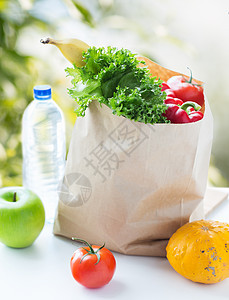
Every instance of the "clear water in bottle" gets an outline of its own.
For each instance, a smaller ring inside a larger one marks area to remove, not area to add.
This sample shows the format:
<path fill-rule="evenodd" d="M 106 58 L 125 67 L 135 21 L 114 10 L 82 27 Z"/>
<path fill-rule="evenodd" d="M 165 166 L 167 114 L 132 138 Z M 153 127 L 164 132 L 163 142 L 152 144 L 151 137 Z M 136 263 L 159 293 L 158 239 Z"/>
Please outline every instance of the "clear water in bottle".
<path fill-rule="evenodd" d="M 23 166 L 23 185 L 38 194 L 43 201 L 46 213 L 46 220 L 50 222 L 54 221 L 55 212 L 58 201 L 58 196 L 57 192 L 58 186 L 64 175 L 66 149 L 65 136 L 65 124 L 63 114 L 59 107 L 52 99 L 50 85 L 34 86 L 34 100 L 29 104 L 24 113 L 22 123 Z"/>

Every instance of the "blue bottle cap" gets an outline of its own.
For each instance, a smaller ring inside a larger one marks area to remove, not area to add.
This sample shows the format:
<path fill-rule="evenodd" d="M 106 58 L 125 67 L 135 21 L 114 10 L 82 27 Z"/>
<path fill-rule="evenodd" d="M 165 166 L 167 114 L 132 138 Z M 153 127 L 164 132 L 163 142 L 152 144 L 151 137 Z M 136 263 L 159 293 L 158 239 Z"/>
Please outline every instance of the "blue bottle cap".
<path fill-rule="evenodd" d="M 40 100 L 44 100 L 51 99 L 51 87 L 48 85 L 37 85 L 39 86 L 35 86 L 33 90 L 34 92 L 34 98 Z"/>

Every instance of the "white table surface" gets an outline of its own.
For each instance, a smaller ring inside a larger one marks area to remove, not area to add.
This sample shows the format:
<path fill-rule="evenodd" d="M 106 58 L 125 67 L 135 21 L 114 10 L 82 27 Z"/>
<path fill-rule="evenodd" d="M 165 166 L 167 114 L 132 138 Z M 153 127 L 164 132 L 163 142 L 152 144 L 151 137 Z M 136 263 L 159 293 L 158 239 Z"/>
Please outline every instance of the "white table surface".
<path fill-rule="evenodd" d="M 207 285 L 194 283 L 184 278 L 175 272 L 165 258 L 132 256 L 128 256 L 114 253 L 117 264 L 116 272 L 111 282 L 103 288 L 97 289 L 87 289 L 77 283 L 72 277 L 69 264 L 71 256 L 79 245 L 73 241 L 52 235 L 52 225 L 47 223 L 39 237 L 32 246 L 24 249 L 11 249 L 0 243 L 0 299 L 3 300 L 32 300 L 37 299 L 68 300 L 121 299 L 130 300 L 147 299 L 155 299 L 163 300 L 172 299 L 190 300 L 188 299 L 214 300 L 229 299 L 229 279 L 226 279 L 222 282 L 212 285 Z M 207 218 L 226 222 L 229 222 L 229 198 L 217 207 L 214 212 Z"/>

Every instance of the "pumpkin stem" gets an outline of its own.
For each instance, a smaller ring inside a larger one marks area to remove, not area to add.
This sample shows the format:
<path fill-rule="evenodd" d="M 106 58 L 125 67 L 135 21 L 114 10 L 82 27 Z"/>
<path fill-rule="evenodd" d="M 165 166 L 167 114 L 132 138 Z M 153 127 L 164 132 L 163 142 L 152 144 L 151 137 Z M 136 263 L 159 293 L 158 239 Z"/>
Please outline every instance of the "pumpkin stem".
<path fill-rule="evenodd" d="M 208 231 L 210 229 L 206 226 L 202 226 L 202 228 L 201 229 L 205 231 Z"/>

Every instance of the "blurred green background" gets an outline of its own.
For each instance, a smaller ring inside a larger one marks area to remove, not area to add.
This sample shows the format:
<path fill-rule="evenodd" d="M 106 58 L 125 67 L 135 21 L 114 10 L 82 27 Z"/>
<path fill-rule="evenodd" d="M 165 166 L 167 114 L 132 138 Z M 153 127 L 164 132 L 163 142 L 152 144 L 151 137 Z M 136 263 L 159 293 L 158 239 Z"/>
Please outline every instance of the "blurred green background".
<path fill-rule="evenodd" d="M 229 91 L 228 86 L 229 70 L 228 65 L 229 41 L 228 37 L 229 27 L 228 1 L 224 0 L 219 2 L 212 0 L 192 1 L 166 0 L 159 1 L 153 0 L 37 0 L 18 0 L 4 1 L 0 0 L 0 157 L 0 186 L 17 185 L 22 185 L 21 121 L 23 112 L 33 98 L 32 90 L 34 85 L 41 84 L 48 84 L 52 86 L 54 99 L 64 112 L 67 128 L 67 145 L 69 145 L 72 130 L 75 120 L 74 107 L 76 103 L 67 95 L 67 88 L 70 84 L 70 79 L 66 78 L 64 70 L 69 64 L 55 47 L 41 45 L 40 38 L 51 37 L 58 39 L 67 38 L 79 38 L 91 45 L 124 47 L 153 59 L 165 67 L 188 74 L 187 66 L 191 68 L 195 77 L 205 82 L 205 92 L 210 104 L 214 119 L 214 137 L 211 162 L 209 170 L 209 184 L 217 186 L 229 186 L 229 136 L 228 107 Z"/>

